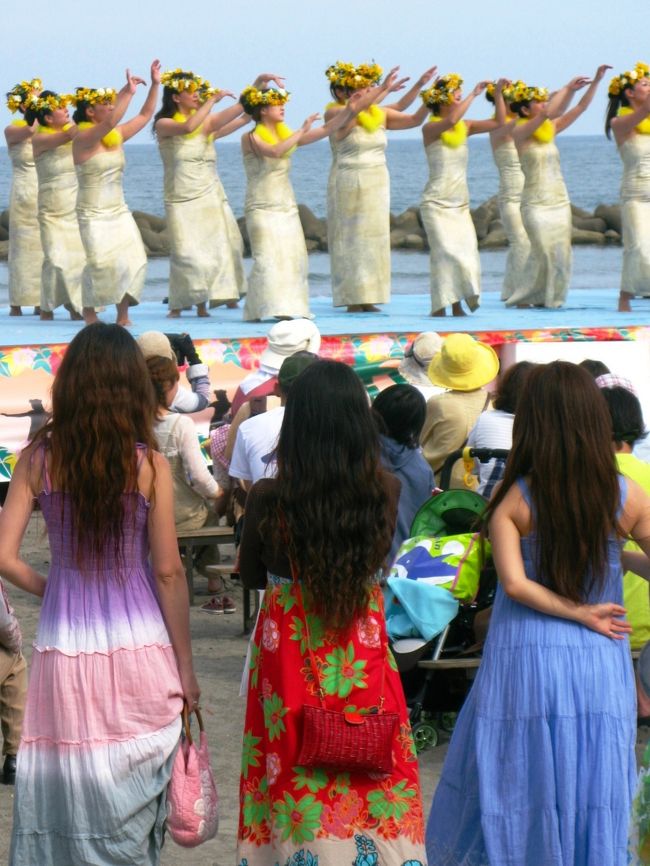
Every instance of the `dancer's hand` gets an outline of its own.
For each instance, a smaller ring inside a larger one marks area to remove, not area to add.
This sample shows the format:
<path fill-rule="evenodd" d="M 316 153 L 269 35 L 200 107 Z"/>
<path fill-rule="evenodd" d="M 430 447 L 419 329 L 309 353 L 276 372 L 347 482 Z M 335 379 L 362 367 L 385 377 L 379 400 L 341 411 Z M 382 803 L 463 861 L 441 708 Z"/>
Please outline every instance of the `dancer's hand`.
<path fill-rule="evenodd" d="M 304 134 L 308 132 L 316 121 L 320 119 L 320 114 L 316 113 L 307 117 L 301 126 L 301 133 Z"/>
<path fill-rule="evenodd" d="M 143 85 L 146 83 L 144 79 L 132 75 L 130 69 L 126 69 L 126 78 L 127 82 L 126 86 L 129 92 L 133 95 L 137 91 L 137 86 L 141 84 Z"/>
<path fill-rule="evenodd" d="M 612 69 L 611 65 L 604 64 L 599 66 L 596 72 L 594 77 L 594 81 L 599 82 L 603 79 L 607 71 Z"/>
<path fill-rule="evenodd" d="M 420 76 L 417 81 L 418 86 L 422 88 L 436 75 L 438 67 L 434 65 Z"/>
<path fill-rule="evenodd" d="M 512 83 L 511 80 L 504 78 L 499 78 L 495 85 L 495 90 L 500 92 L 501 91 Z"/>
<path fill-rule="evenodd" d="M 576 92 L 585 87 L 591 83 L 591 79 L 587 76 L 576 76 L 568 83 L 567 87 L 571 92 Z"/>
<path fill-rule="evenodd" d="M 213 95 L 214 102 L 216 103 L 222 100 L 223 98 L 228 97 L 235 99 L 237 98 L 235 94 L 229 91 L 225 90 L 217 90 Z"/>
<path fill-rule="evenodd" d="M 482 81 L 476 84 L 472 92 L 473 97 L 479 96 L 487 87 L 489 82 L 487 81 Z"/>
<path fill-rule="evenodd" d="M 398 65 L 390 70 L 382 86 L 382 87 L 386 88 L 387 93 L 391 93 L 402 89 L 408 80 L 408 77 L 400 79 L 398 77 L 399 67 Z"/>
<path fill-rule="evenodd" d="M 150 70 L 151 80 L 152 84 L 160 84 L 161 78 L 161 65 L 160 60 L 156 59 L 152 62 Z"/>
<path fill-rule="evenodd" d="M 283 90 L 285 86 L 285 78 L 275 73 L 263 73 L 258 75 L 253 84 L 256 88 L 261 89 L 268 87 L 269 82 L 274 82 L 276 84 Z"/>
<path fill-rule="evenodd" d="M 584 606 L 581 622 L 593 631 L 613 639 L 621 640 L 633 631 L 630 624 L 622 619 L 626 614 L 626 609 L 620 605 L 613 603 L 601 603 Z"/>

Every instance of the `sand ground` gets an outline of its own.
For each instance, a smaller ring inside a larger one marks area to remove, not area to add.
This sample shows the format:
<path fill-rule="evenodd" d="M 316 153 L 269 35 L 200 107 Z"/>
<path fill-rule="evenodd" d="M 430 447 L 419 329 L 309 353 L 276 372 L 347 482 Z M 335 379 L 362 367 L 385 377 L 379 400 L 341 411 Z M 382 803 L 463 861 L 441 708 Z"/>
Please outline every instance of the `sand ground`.
<path fill-rule="evenodd" d="M 246 638 L 242 636 L 241 593 L 236 587 L 231 593 L 235 598 L 239 610 L 233 615 L 210 616 L 199 610 L 200 596 L 191 612 L 191 626 L 196 670 L 202 689 L 202 705 L 220 798 L 220 828 L 217 838 L 193 850 L 181 849 L 167 837 L 162 858 L 162 866 L 234 866 L 238 808 L 238 791 L 241 742 L 245 703 L 238 695 L 241 672 L 246 649 Z M 29 659 L 38 621 L 40 600 L 9 586 L 8 591 L 22 627 L 25 641 L 25 653 Z M 47 572 L 49 553 L 42 516 L 36 513 L 32 518 L 25 537 L 23 555 L 31 565 L 43 573 Z M 445 743 L 422 754 L 420 764 L 425 814 L 429 807 L 446 749 Z M 0 785 L 0 863 L 7 863 L 11 831 L 14 788 Z"/>

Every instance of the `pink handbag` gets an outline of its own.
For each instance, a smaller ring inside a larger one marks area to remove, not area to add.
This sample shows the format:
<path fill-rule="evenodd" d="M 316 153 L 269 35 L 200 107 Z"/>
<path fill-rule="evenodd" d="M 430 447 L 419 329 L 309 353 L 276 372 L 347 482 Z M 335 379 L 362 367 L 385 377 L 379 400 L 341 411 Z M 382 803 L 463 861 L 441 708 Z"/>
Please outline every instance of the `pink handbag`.
<path fill-rule="evenodd" d="M 218 795 L 211 767 L 206 735 L 201 714 L 198 708 L 192 711 L 196 714 L 199 728 L 199 742 L 198 747 L 193 741 L 190 730 L 190 712 L 185 704 L 182 715 L 184 731 L 175 757 L 167 793 L 167 828 L 173 840 L 180 846 L 192 848 L 216 836 L 218 825 Z"/>

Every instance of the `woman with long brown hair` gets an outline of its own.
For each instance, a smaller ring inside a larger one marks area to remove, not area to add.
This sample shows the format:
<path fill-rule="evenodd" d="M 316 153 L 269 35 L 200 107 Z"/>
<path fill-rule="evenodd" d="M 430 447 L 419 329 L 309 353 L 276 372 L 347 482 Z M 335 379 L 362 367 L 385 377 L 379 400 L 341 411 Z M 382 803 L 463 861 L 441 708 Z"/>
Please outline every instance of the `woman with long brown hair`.
<path fill-rule="evenodd" d="M 479 672 L 457 723 L 433 804 L 427 832 L 428 862 L 440 864 L 485 863 L 536 866 L 542 863 L 625 866 L 629 816 L 636 778 L 635 746 L 636 728 L 635 685 L 622 603 L 621 537 L 631 536 L 650 554 L 650 500 L 637 484 L 617 474 L 609 411 L 593 379 L 579 366 L 559 361 L 532 369 L 517 405 L 512 446 L 503 481 L 488 508 L 490 540 L 500 582 Z"/>
<path fill-rule="evenodd" d="M 23 735 L 18 755 L 11 864 L 52 864 L 123 863 L 152 866 L 159 863 L 166 809 L 166 789 L 179 736 L 182 701 L 195 708 L 200 694 L 193 667 L 189 628 L 187 585 L 176 542 L 171 475 L 166 460 L 154 450 L 154 395 L 143 356 L 130 334 L 122 326 L 99 323 L 85 327 L 69 345 L 52 388 L 52 418 L 19 459 L 0 518 L 0 573 L 15 585 L 44 599 L 33 653 Z M 36 499 L 43 513 L 50 539 L 51 565 L 46 579 L 20 558 L 20 545 Z"/>
<path fill-rule="evenodd" d="M 257 482 L 248 494 L 239 572 L 247 588 L 267 588 L 252 645 L 240 789 L 240 817 L 237 863 L 262 866 L 272 863 L 317 863 L 319 857 L 330 863 L 382 862 L 382 866 L 424 866 L 423 829 L 417 765 L 401 685 L 386 640 L 381 591 L 377 580 L 388 554 L 395 525 L 399 483 L 380 467 L 378 437 L 362 384 L 350 367 L 336 361 L 316 361 L 291 386 L 277 448 L 278 477 Z M 393 770 L 380 775 L 301 762 L 301 745 L 308 742 L 302 708 L 320 706 L 321 699 L 327 710 L 347 714 L 352 723 L 362 722 L 366 714 L 393 713 L 400 717 L 389 743 L 394 759 Z"/>

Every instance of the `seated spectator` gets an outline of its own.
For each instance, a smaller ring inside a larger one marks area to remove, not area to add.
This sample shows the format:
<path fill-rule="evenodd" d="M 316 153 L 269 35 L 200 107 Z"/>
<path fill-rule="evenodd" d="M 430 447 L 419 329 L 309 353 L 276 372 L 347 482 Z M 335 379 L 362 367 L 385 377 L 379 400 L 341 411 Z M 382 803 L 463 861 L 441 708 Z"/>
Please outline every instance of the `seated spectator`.
<path fill-rule="evenodd" d="M 180 366 L 187 364 L 186 376 L 192 391 L 182 387 L 178 387 L 173 401 L 169 408 L 170 412 L 191 413 L 201 411 L 210 404 L 210 383 L 207 365 L 202 363 L 189 334 L 175 334 L 169 335 L 156 331 L 148 331 L 138 336 L 136 340 L 146 360 L 152 357 L 160 356 L 175 362 Z"/>
<path fill-rule="evenodd" d="M 419 444 L 419 437 L 426 415 L 426 401 L 418 389 L 410 385 L 394 385 L 380 392 L 372 404 L 372 413 L 380 434 L 380 453 L 383 466 L 397 477 L 401 483 L 395 532 L 388 560 L 392 563 L 401 544 L 410 535 L 410 527 L 419 508 L 431 497 L 434 485 L 434 477 L 431 468 L 423 456 Z"/>
<path fill-rule="evenodd" d="M 647 437 L 640 403 L 637 397 L 625 388 L 618 386 L 601 388 L 601 392 L 608 406 L 612 420 L 613 440 L 619 472 L 637 482 L 646 492 L 650 494 L 650 464 L 638 459 L 632 452 L 635 445 Z M 627 611 L 627 618 L 632 626 L 630 641 L 631 649 L 641 649 L 650 639 L 650 607 L 648 603 L 648 582 L 629 570 L 624 576 L 623 584 L 624 598 L 623 604 Z M 638 688 L 639 700 L 639 716 L 650 717 L 650 703 Z M 625 546 L 626 550 L 641 550 L 635 542 L 628 541 Z"/>
<path fill-rule="evenodd" d="M 440 350 L 443 340 L 436 332 L 423 332 L 417 336 L 413 342 L 407 346 L 404 352 L 404 357 L 397 370 L 406 381 L 417 388 L 426 400 L 438 394 L 443 393 L 445 389 L 433 385 L 428 376 L 427 372 L 432 359 Z"/>
<path fill-rule="evenodd" d="M 512 431 L 518 398 L 525 387 L 526 378 L 535 364 L 528 361 L 520 361 L 501 374 L 497 392 L 493 399 L 493 411 L 481 413 L 467 439 L 468 446 L 476 448 L 511 450 L 512 442 Z M 505 465 L 505 458 L 493 458 L 487 462 L 476 461 L 479 481 L 477 491 L 488 499 L 491 495 L 495 484 L 502 478 Z"/>
<path fill-rule="evenodd" d="M 275 451 L 284 415 L 284 408 L 288 394 L 293 383 L 300 373 L 317 360 L 317 355 L 306 351 L 300 351 L 285 359 L 279 371 L 277 383 L 281 405 L 244 421 L 238 429 L 229 471 L 232 478 L 237 479 L 246 491 L 252 484 L 264 477 L 274 477 L 276 473 Z"/>
<path fill-rule="evenodd" d="M 5 591 L 4 586 L 0 578 L 0 717 L 1 725 L 3 765 L 0 775 L 0 781 L 6 785 L 14 785 L 16 772 L 16 759 L 20 741 L 27 689 L 27 666 L 22 651 L 22 637 L 19 625 Z"/>
<path fill-rule="evenodd" d="M 493 348 L 477 341 L 468 334 L 456 333 L 447 336 L 439 353 L 434 356 L 428 371 L 429 379 L 435 385 L 449 390 L 428 400 L 425 423 L 420 438 L 424 455 L 437 477 L 447 457 L 465 445 L 469 433 L 481 412 L 488 408 L 490 396 L 484 387 L 498 375 L 499 361 Z M 451 487 L 463 488 L 464 465 L 459 461 L 452 472 Z"/>
<path fill-rule="evenodd" d="M 175 360 L 157 355 L 147 359 L 147 365 L 155 391 L 158 407 L 154 430 L 160 452 L 166 457 L 170 465 L 173 479 L 175 524 L 177 532 L 218 525 L 219 519 L 216 512 L 216 501 L 221 494 L 220 486 L 210 473 L 200 447 L 194 423 L 191 419 L 182 414 L 172 412 L 170 408 L 178 391 L 179 375 Z M 216 544 L 203 547 L 197 558 L 196 566 L 199 573 L 204 573 L 205 566 L 219 562 L 219 553 Z M 224 595 L 221 600 L 223 612 L 233 613 L 235 608 L 231 599 Z M 210 576 L 208 580 L 208 593 L 218 592 L 217 579 Z"/>

